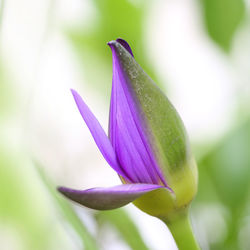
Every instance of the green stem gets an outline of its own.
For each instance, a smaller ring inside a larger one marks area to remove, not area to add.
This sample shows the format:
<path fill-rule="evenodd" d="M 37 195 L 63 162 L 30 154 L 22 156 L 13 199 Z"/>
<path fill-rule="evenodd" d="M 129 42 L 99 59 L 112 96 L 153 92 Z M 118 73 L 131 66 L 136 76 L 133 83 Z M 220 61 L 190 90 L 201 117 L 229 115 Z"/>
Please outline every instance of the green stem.
<path fill-rule="evenodd" d="M 179 250 L 200 250 L 200 248 L 194 236 L 190 222 L 189 217 L 187 211 L 186 213 L 179 215 L 181 216 L 176 217 L 172 220 L 164 219 L 166 218 L 161 218 L 161 219 L 168 227 L 173 237 L 174 238 Z"/>

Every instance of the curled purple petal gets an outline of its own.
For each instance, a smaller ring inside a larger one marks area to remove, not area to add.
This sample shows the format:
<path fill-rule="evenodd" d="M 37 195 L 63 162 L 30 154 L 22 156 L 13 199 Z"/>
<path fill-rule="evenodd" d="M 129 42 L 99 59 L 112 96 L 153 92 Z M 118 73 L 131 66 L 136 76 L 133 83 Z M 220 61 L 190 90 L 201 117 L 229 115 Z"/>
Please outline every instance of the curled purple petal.
<path fill-rule="evenodd" d="M 114 150 L 105 132 L 98 121 L 92 113 L 81 97 L 76 91 L 72 89 L 71 91 L 72 93 L 80 113 L 85 122 L 89 129 L 99 149 L 106 160 L 113 169 L 120 175 L 126 179 L 129 179 L 120 166 L 119 161 L 118 163 L 117 158 Z"/>
<path fill-rule="evenodd" d="M 151 191 L 161 188 L 166 188 L 158 185 L 146 184 L 123 184 L 125 185 L 120 185 L 112 187 L 104 188 L 93 188 L 85 190 L 76 190 L 64 187 L 59 187 L 58 190 L 64 195 L 68 198 L 86 207 L 98 210 L 108 210 L 118 208 L 123 206 L 133 201 L 143 195 Z"/>

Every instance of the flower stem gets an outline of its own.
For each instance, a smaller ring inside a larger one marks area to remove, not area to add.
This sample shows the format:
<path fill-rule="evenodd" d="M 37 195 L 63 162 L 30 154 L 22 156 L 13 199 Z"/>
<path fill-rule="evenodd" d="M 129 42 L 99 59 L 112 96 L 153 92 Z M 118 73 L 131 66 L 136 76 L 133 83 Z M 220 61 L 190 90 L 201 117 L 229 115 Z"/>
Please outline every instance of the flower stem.
<path fill-rule="evenodd" d="M 190 222 L 189 217 L 187 212 L 185 212 L 185 213 L 171 220 L 163 218 L 160 218 L 168 227 L 176 243 L 179 250 L 200 250 L 200 248 L 194 236 Z"/>

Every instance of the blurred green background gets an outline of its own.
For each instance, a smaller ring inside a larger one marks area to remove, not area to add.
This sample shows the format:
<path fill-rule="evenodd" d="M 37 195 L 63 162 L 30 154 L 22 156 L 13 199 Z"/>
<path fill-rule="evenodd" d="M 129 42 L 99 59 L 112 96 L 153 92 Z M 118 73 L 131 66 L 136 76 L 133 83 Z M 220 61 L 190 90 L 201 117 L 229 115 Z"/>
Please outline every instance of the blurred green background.
<path fill-rule="evenodd" d="M 82 95 L 102 124 L 107 128 L 109 102 L 112 74 L 111 52 L 106 45 L 108 41 L 121 37 L 127 40 L 133 49 L 136 60 L 165 92 L 177 108 L 187 127 L 199 168 L 199 190 L 191 211 L 194 230 L 202 249 L 249 249 L 250 243 L 250 86 L 250 43 L 249 0 L 178 0 L 174 1 L 112 0 L 22 0 L 2 0 L 0 6 L 0 166 L 0 234 L 1 250 L 15 250 L 122 249 L 176 249 L 173 239 L 162 223 L 129 205 L 122 209 L 104 212 L 97 212 L 71 204 L 57 193 L 56 186 L 61 185 L 79 188 L 114 185 L 119 183 L 119 179 L 103 160 L 80 117 L 68 89 L 76 88 Z"/>

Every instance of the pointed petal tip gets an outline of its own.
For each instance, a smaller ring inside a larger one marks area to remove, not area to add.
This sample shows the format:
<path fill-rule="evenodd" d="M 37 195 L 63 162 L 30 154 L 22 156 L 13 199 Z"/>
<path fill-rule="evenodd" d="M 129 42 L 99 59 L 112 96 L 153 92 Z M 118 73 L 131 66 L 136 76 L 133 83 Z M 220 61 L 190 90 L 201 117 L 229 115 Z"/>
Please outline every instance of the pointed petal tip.
<path fill-rule="evenodd" d="M 69 198 L 68 192 L 69 194 L 69 189 L 65 187 L 61 186 L 59 186 L 56 188 L 58 192 L 59 192 L 63 195 Z"/>
<path fill-rule="evenodd" d="M 79 96 L 78 92 L 75 90 L 71 88 L 70 89 L 70 90 L 75 100 L 77 96 Z"/>
<path fill-rule="evenodd" d="M 114 40 L 110 41 L 106 44 L 111 48 L 114 47 L 117 42 Z"/>
<path fill-rule="evenodd" d="M 59 190 L 60 194 L 61 192 L 62 194 L 65 189 L 65 187 L 59 186 L 56 188 L 58 192 Z"/>

